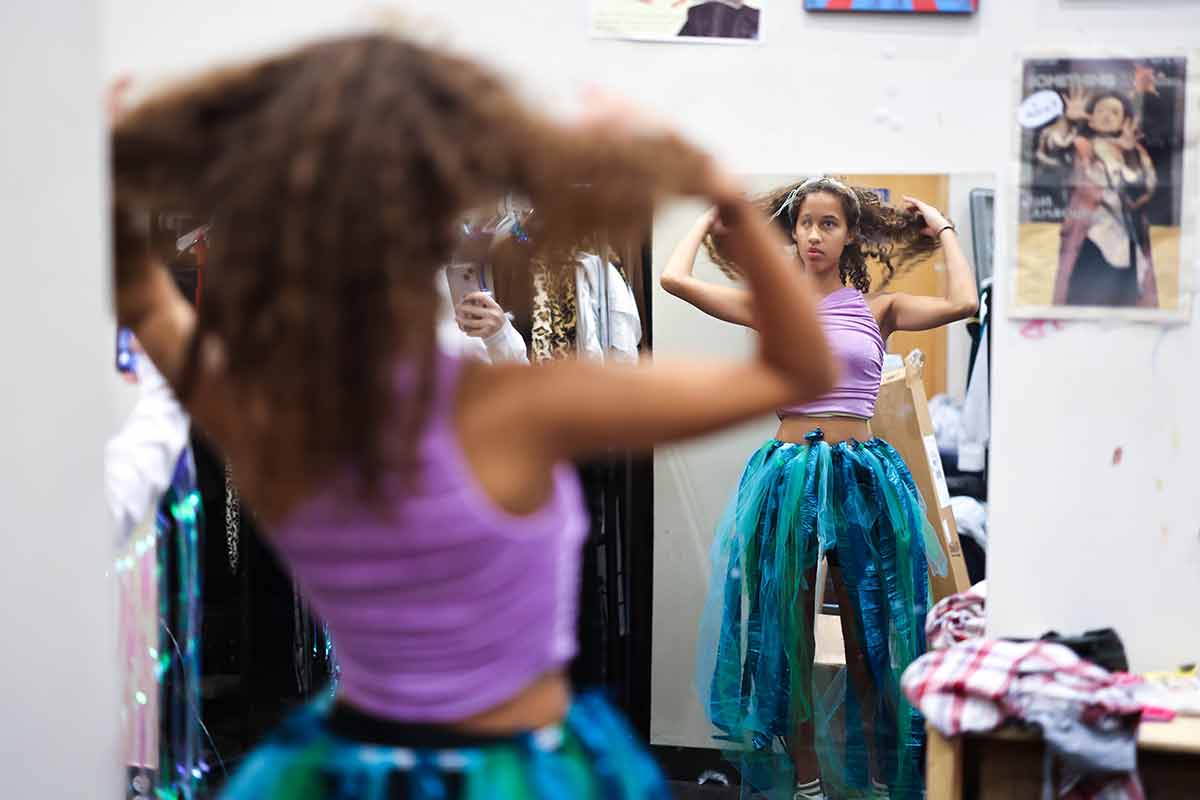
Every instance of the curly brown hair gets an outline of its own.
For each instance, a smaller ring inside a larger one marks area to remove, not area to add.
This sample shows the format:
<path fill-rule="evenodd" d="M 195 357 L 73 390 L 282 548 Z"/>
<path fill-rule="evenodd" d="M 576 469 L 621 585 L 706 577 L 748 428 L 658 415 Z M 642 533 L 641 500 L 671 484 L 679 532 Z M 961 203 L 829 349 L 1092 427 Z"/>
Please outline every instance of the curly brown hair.
<path fill-rule="evenodd" d="M 885 205 L 875 192 L 848 184 L 836 178 L 822 176 L 781 187 L 755 198 L 752 203 L 771 217 L 793 244 L 796 219 L 805 197 L 820 192 L 831 194 L 840 199 L 853 240 L 844 247 L 839 264 L 841 282 L 867 294 L 872 290 L 868 269 L 868 258 L 882 265 L 882 280 L 876 291 L 884 290 L 895 278 L 939 249 L 940 241 L 923 233 L 926 223 L 921 214 Z M 719 241 L 710 236 L 704 242 L 710 257 L 728 276 L 736 277 L 739 269 L 722 251 Z"/>
<path fill-rule="evenodd" d="M 264 517 L 277 519 L 317 485 L 345 467 L 352 467 L 369 497 L 385 474 L 411 473 L 416 439 L 430 403 L 438 300 L 432 276 L 452 253 L 463 212 L 517 190 L 539 208 L 538 249 L 569 252 L 599 228 L 615 239 L 645 232 L 656 201 L 667 194 L 700 194 L 708 158 L 674 135 L 617 137 L 596 128 L 566 128 L 530 110 L 491 72 L 460 57 L 381 32 L 320 42 L 242 66 L 216 70 L 150 99 L 117 120 L 111 138 L 116 210 L 179 208 L 213 216 L 213 236 L 193 353 L 212 336 L 224 346 L 229 415 L 249 409 L 251 424 L 245 449 L 254 462 L 235 465 Z"/>

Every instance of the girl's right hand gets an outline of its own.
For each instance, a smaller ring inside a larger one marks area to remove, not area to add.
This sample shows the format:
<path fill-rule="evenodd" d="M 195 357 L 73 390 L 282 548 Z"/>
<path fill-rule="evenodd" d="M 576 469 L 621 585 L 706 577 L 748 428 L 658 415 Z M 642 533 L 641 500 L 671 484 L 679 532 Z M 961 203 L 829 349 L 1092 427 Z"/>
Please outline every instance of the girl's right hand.
<path fill-rule="evenodd" d="M 729 229 L 721 218 L 720 209 L 713 207 L 704 213 L 701 218 L 701 223 L 709 234 L 716 238 L 722 237 L 728 234 Z"/>

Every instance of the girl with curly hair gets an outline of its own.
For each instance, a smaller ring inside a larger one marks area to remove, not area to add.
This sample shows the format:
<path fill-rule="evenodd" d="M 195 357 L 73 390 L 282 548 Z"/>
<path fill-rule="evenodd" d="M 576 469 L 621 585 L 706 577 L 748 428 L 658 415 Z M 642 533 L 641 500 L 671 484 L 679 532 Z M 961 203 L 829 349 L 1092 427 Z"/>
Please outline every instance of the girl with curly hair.
<path fill-rule="evenodd" d="M 596 696 L 573 698 L 563 670 L 573 654 L 575 584 L 586 517 L 571 462 L 616 448 L 640 449 L 713 431 L 796 399 L 811 400 L 830 388 L 834 375 L 809 279 L 792 268 L 768 222 L 742 198 L 738 185 L 696 149 L 617 102 L 592 99 L 592 114 L 568 126 L 531 112 L 498 78 L 470 61 L 391 36 L 372 34 L 321 42 L 250 64 L 209 73 L 118 116 L 112 133 L 116 308 L 192 415 L 237 468 L 245 499 L 268 525 L 270 542 L 332 634 L 342 671 L 336 695 L 302 709 L 248 759 L 223 792 L 226 798 L 644 798 L 665 796 L 664 780 L 621 718 Z M 435 345 L 439 303 L 433 275 L 451 257 L 462 216 L 512 190 L 530 198 L 543 218 L 536 247 L 546 254 L 569 252 L 598 229 L 631 236 L 643 229 L 656 199 L 672 193 L 704 196 L 719 206 L 727 250 L 744 268 L 762 340 L 757 357 L 733 363 L 606 365 L 572 360 L 529 366 L 487 364 L 446 354 Z M 145 235 L 140 208 L 191 207 L 214 218 L 204 302 L 198 312 L 181 297 Z"/>
<path fill-rule="evenodd" d="M 934 206 L 909 197 L 903 210 L 886 206 L 873 192 L 820 176 L 765 195 L 756 202 L 790 238 L 795 264 L 816 286 L 822 323 L 841 370 L 834 389 L 817 400 L 781 406 L 778 433 L 751 457 L 713 543 L 713 575 L 698 647 L 698 680 L 709 718 L 724 738 L 742 746 L 743 780 L 761 788 L 778 786 L 785 774 L 796 800 L 834 796 L 922 797 L 923 724 L 899 691 L 899 675 L 924 649 L 924 618 L 928 605 L 927 546 L 939 564 L 945 558 L 925 519 L 921 500 L 905 463 L 889 444 L 872 436 L 870 422 L 880 387 L 885 344 L 891 332 L 930 330 L 971 315 L 977 308 L 976 283 L 953 226 Z M 739 277 L 750 265 L 730 252 L 721 220 L 712 212 L 702 217 L 675 250 L 661 278 L 663 288 L 718 319 L 758 329 L 757 307 L 746 290 L 707 283 L 691 274 L 701 244 L 724 271 Z M 820 557 L 826 557 L 840 606 L 851 690 L 824 707 L 813 699 L 815 571 Z M 949 272 L 945 297 L 882 292 L 895 275 L 941 248 Z M 827 724 L 837 704 L 845 721 L 845 748 L 833 745 Z M 882 285 L 872 288 L 867 262 L 882 264 Z M 791 758 L 772 756 L 776 738 L 785 742 Z"/>

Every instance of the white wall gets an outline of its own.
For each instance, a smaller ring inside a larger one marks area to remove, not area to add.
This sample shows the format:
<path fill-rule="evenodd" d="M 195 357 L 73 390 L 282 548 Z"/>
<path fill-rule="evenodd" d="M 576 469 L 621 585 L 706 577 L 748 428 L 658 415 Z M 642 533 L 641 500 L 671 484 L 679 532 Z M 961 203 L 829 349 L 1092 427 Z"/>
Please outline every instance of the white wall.
<path fill-rule="evenodd" d="M 117 704 L 115 610 L 105 572 L 112 560 L 112 530 L 102 492 L 102 447 L 113 413 L 107 389 L 114 362 L 114 341 L 108 315 L 100 12 L 91 2 L 0 2 L 0 104 L 4 116 L 0 166 L 0 239 L 4 247 L 3 288 L 0 292 L 0 329 L 6 379 L 0 401 L 0 519 L 4 556 L 0 561 L 0 628 L 4 633 L 0 674 L 0 797 L 117 798 L 120 785 L 116 739 Z"/>
<path fill-rule="evenodd" d="M 450 1 L 407 6 L 416 30 L 492 60 L 526 81 L 530 96 L 555 108 L 564 108 L 586 81 L 618 89 L 666 115 L 744 174 L 779 174 L 826 164 L 862 172 L 992 172 L 1012 177 L 1014 50 L 1019 48 L 1200 46 L 1200 11 L 1191 0 L 984 0 L 974 18 L 806 15 L 799 0 L 766 3 L 768 45 L 761 48 L 639 44 L 585 40 L 585 2 L 501 3 Z M 1092 624 L 1115 624 L 1126 638 L 1136 667 L 1163 666 L 1200 654 L 1200 627 L 1192 620 L 1200 595 L 1200 495 L 1191 487 L 1199 467 L 1200 424 L 1193 411 L 1199 387 L 1194 372 L 1200 330 L 1193 326 L 1162 334 L 1153 329 L 1078 324 L 1041 341 L 1026 340 L 998 315 L 995 344 L 992 593 L 993 631 L 1036 635 L 1048 626 L 1069 630 Z M 185 4 L 127 0 L 112 3 L 108 30 L 109 74 L 132 68 L 140 76 L 193 67 L 222 55 L 364 20 L 363 5 L 305 2 L 239 2 L 219 0 Z M 1002 277 L 1010 252 L 1007 220 L 1000 221 L 996 268 Z M 745 453 L 731 451 L 729 473 L 712 476 L 713 485 L 729 486 Z M 1110 467 L 1114 446 L 1125 448 L 1122 467 Z M 684 510 L 660 509 L 660 528 Z M 697 497 L 700 505 L 722 501 L 722 492 Z M 703 351 L 705 338 L 698 333 L 689 344 Z M 1006 208 L 1003 185 L 997 207 Z M 1003 289 L 996 306 L 1003 315 Z"/>

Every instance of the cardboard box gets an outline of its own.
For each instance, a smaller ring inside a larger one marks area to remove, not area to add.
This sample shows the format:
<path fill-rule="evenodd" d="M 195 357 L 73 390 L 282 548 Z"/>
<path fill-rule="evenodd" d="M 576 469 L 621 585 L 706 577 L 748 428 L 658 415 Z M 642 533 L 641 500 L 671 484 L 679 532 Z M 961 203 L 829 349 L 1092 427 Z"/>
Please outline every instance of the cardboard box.
<path fill-rule="evenodd" d="M 925 503 L 928 522 L 937 533 L 949 560 L 949 571 L 943 577 L 930 572 L 933 602 L 970 588 L 970 582 L 958 536 L 943 469 L 934 434 L 922 377 L 922 359 L 919 351 L 914 351 L 906 361 L 905 367 L 884 374 L 874 416 L 871 421 L 872 433 L 892 445 L 904 460 Z"/>

